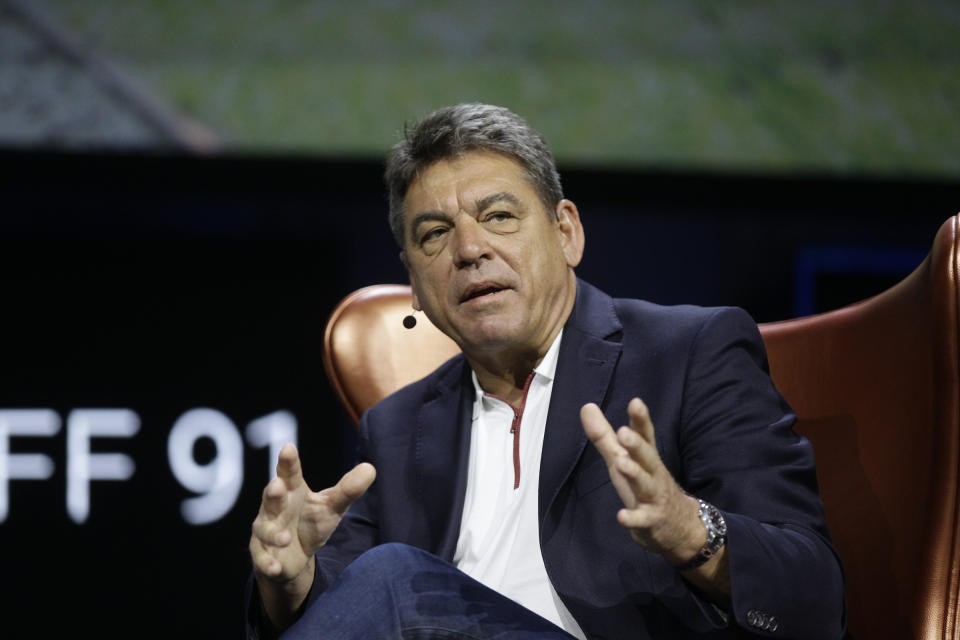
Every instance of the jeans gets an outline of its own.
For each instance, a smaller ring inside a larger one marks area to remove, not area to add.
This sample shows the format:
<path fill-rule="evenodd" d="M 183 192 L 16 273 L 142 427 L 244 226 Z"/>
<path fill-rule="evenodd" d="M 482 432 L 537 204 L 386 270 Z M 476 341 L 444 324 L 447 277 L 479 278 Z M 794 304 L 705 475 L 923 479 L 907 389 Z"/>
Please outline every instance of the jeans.
<path fill-rule="evenodd" d="M 422 550 L 400 544 L 386 544 L 371 549 L 355 560 L 327 590 L 309 606 L 301 618 L 281 637 L 285 640 L 328 639 L 334 640 L 433 639 L 571 640 L 572 636 L 547 620 L 476 581 L 443 560 Z"/>

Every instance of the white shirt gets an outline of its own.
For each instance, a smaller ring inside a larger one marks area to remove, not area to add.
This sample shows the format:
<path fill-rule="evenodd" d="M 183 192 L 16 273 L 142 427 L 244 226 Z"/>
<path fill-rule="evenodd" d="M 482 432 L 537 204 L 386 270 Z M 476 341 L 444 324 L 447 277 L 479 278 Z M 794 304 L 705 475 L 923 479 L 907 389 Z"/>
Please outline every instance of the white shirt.
<path fill-rule="evenodd" d="M 483 392 L 474 373 L 472 377 L 476 395 L 473 411 L 467 486 L 459 537 L 453 561 L 457 567 L 475 579 L 549 620 L 580 639 L 586 637 L 555 591 L 545 570 L 539 540 L 538 489 L 543 440 L 562 331 L 527 381 L 521 407 L 516 411 L 504 400 Z M 518 421 L 519 433 L 513 433 Z"/>

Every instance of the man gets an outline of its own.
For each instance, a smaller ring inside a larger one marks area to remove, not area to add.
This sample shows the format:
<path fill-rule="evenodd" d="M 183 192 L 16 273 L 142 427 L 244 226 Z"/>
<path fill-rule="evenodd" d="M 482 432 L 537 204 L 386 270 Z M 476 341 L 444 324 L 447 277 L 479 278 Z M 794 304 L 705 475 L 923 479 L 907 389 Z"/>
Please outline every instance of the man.
<path fill-rule="evenodd" d="M 305 486 L 294 447 L 281 451 L 277 477 L 266 487 L 250 544 L 257 590 L 250 610 L 251 633 L 275 634 L 288 628 L 291 637 L 630 638 L 741 637 L 756 634 L 823 640 L 843 635 L 843 578 L 823 522 L 810 445 L 790 429 L 795 418 L 768 378 L 762 342 L 752 321 L 738 309 L 667 308 L 640 301 L 612 299 L 573 275 L 584 249 L 584 233 L 576 205 L 563 197 L 551 154 L 540 136 L 506 108 L 469 104 L 441 109 L 422 120 L 391 153 L 387 166 L 392 225 L 413 288 L 413 304 L 461 347 L 463 354 L 368 411 L 360 424 L 366 461 L 347 473 L 336 486 L 314 494 Z"/>

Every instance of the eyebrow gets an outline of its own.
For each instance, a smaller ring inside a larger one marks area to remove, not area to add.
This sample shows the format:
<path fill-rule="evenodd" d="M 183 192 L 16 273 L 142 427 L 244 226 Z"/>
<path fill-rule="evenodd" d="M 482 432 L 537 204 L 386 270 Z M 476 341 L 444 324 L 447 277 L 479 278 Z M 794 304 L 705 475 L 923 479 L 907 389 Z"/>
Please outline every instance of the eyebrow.
<path fill-rule="evenodd" d="M 484 211 L 493 204 L 497 202 L 506 202 L 518 207 L 521 206 L 521 202 L 516 196 L 509 192 L 501 191 L 486 196 L 476 201 L 476 205 L 477 211 Z"/>

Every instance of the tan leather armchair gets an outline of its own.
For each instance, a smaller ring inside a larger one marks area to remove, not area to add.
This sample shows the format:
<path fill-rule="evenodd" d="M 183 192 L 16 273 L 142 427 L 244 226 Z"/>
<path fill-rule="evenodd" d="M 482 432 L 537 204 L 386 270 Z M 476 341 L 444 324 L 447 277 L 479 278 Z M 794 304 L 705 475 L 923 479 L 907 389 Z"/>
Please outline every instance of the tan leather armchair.
<path fill-rule="evenodd" d="M 853 639 L 960 639 L 958 600 L 960 592 L 960 508 L 958 469 L 960 465 L 960 298 L 959 217 L 955 215 L 940 228 L 929 256 L 908 278 L 882 294 L 838 310 L 814 316 L 759 325 L 768 349 L 772 378 L 798 414 L 797 430 L 813 442 L 828 523 L 845 568 L 848 605 L 848 630 Z M 402 318 L 411 313 L 409 286 L 382 285 L 362 289 L 344 299 L 333 313 L 326 328 L 324 362 L 329 379 L 354 421 L 369 407 L 399 387 L 421 378 L 459 350 L 419 312 L 414 329 L 405 329 Z"/>
<path fill-rule="evenodd" d="M 411 290 L 408 285 L 383 284 L 366 287 L 351 294 L 341 301 L 330 316 L 325 330 L 323 360 L 328 379 L 353 421 L 357 423 L 365 410 L 396 390 L 427 375 L 448 359 L 460 353 L 458 346 L 430 322 L 423 313 L 413 313 Z M 413 315 L 417 323 L 409 330 L 402 322 L 407 315 Z"/>

